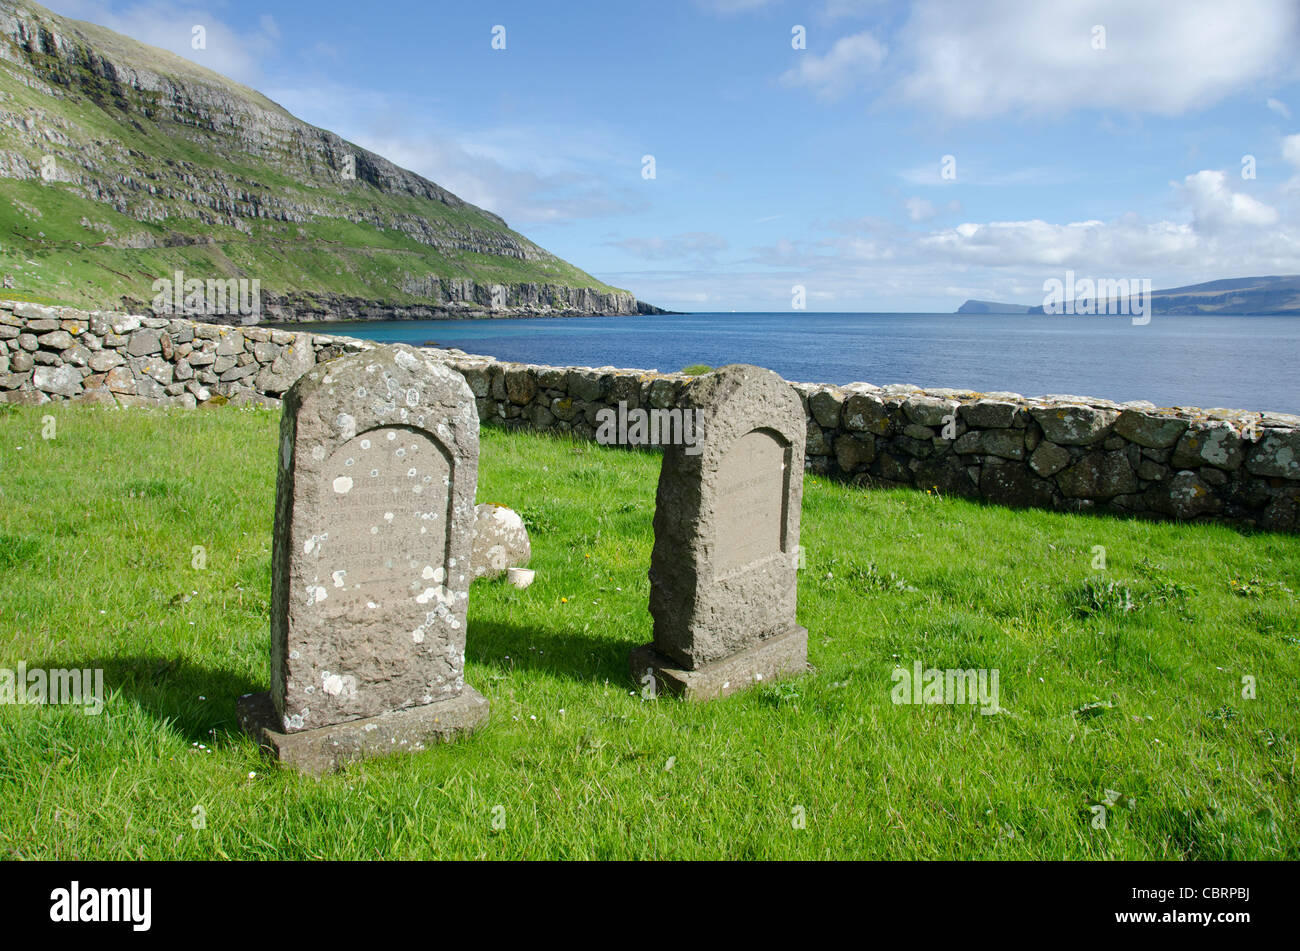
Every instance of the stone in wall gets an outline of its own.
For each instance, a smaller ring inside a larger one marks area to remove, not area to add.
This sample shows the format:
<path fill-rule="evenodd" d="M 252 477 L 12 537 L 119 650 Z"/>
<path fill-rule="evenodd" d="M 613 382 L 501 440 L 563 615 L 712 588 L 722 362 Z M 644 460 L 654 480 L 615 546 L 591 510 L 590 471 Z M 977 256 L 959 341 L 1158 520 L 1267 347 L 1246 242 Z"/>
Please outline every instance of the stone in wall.
<path fill-rule="evenodd" d="M 1121 403 L 1068 394 L 1029 398 L 1019 394 L 856 382 L 843 386 L 794 383 L 807 424 L 806 470 L 863 486 L 903 486 L 1017 506 L 1114 512 L 1123 516 L 1215 520 L 1281 531 L 1300 532 L 1300 415 L 1213 408 L 1159 407 L 1144 401 Z M 319 362 L 375 346 L 355 339 L 255 326 L 236 328 L 169 319 L 0 301 L 0 400 L 32 406 L 64 401 L 112 406 L 275 405 L 297 377 Z M 426 353 L 463 374 L 482 422 L 593 438 L 601 409 L 669 407 L 696 378 L 641 369 L 557 367 L 507 363 L 454 350 L 426 349 Z"/>

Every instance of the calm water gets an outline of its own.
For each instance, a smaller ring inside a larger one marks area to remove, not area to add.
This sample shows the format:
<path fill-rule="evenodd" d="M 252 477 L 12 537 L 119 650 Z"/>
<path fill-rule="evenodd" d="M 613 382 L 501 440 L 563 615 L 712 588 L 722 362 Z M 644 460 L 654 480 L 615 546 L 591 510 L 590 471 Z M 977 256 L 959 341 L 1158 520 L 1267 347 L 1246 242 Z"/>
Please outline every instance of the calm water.
<path fill-rule="evenodd" d="M 857 381 L 1013 391 L 1029 396 L 1066 393 L 1118 400 L 1147 399 L 1159 405 L 1189 405 L 1300 413 L 1300 317 L 1154 316 L 1146 326 L 1133 326 L 1128 317 L 1068 317 L 929 314 L 717 313 L 666 316 L 357 322 L 310 325 L 320 332 L 345 334 L 384 342 L 428 343 L 514 361 L 554 365 L 611 366 L 674 371 L 691 364 L 749 363 L 767 367 L 792 381 L 841 383 Z"/>

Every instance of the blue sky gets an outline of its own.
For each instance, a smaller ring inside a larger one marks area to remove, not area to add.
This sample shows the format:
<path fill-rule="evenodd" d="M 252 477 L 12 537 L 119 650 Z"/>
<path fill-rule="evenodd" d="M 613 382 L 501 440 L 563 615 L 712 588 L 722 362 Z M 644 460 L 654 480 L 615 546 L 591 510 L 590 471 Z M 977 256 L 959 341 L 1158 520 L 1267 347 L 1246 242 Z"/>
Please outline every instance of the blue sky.
<path fill-rule="evenodd" d="M 1050 277 L 1150 278 L 1157 288 L 1218 278 L 1300 272 L 1300 8 L 1296 0 L 1054 0 L 923 0 L 910 4 L 852 0 L 666 0 L 662 3 L 421 2 L 48 0 L 46 6 L 175 51 L 262 91 L 303 119 L 341 134 L 503 216 L 515 229 L 574 264 L 659 306 L 689 310 L 788 310 L 794 284 L 805 287 L 809 311 L 952 311 L 967 297 L 1039 303 Z M 207 49 L 190 48 L 195 24 L 206 27 Z M 505 27 L 505 49 L 492 49 L 493 27 Z M 655 178 L 642 176 L 645 155 L 654 156 Z M 807 48 L 794 49 L 794 27 L 803 27 Z M 1242 177 L 1244 156 L 1253 156 L 1255 178 Z"/>

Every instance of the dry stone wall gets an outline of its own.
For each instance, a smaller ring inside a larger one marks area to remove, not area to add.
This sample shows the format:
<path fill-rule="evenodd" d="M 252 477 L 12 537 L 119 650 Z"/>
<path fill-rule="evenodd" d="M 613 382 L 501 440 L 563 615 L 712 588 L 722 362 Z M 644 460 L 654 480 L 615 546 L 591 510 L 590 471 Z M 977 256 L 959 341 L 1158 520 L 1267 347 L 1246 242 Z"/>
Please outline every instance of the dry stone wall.
<path fill-rule="evenodd" d="M 1158 518 L 1225 521 L 1281 531 L 1300 532 L 1300 416 L 1224 409 L 1162 408 L 1143 402 L 1118 403 L 1068 394 L 1029 398 L 1016 394 L 857 383 L 846 386 L 794 383 L 807 417 L 806 466 L 810 471 L 869 486 L 904 486 L 1009 505 L 1070 510 L 1096 510 Z M 317 363 L 374 346 L 351 338 L 257 327 L 227 327 L 178 319 L 93 312 L 0 300 L 0 400 L 31 405 L 63 400 L 116 406 L 246 404 L 274 406 L 295 379 Z M 570 368 L 507 363 L 454 350 L 429 350 L 467 378 L 482 421 L 595 438 L 600 409 L 670 409 L 693 379 L 684 375 L 615 368 Z"/>

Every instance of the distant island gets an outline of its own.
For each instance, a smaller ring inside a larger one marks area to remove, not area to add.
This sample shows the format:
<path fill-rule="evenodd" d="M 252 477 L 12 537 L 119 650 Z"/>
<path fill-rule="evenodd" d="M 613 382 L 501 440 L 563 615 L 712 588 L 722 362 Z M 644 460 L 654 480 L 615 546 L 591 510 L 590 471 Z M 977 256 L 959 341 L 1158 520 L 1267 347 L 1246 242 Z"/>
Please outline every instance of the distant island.
<path fill-rule="evenodd" d="M 1274 314 L 1300 315 L 1300 275 L 1251 277 L 1219 280 L 1151 292 L 1151 310 L 1154 315 L 1251 315 Z M 957 309 L 956 314 L 1044 314 L 1043 304 L 1027 305 L 969 299 Z"/>

